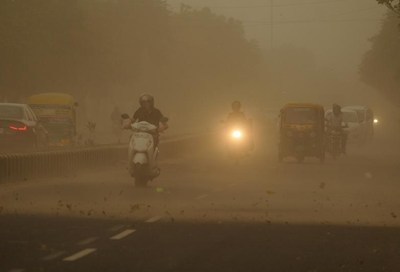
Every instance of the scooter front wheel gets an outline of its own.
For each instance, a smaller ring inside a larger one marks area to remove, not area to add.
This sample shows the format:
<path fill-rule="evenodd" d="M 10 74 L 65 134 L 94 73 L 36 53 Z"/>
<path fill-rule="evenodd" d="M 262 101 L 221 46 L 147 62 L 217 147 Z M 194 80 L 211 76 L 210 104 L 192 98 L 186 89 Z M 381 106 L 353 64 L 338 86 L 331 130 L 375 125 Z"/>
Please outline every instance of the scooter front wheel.
<path fill-rule="evenodd" d="M 142 187 L 147 187 L 148 179 L 146 175 L 146 169 L 147 165 L 141 164 L 137 163 L 139 164 L 135 164 L 135 187 L 139 187 L 144 188 Z"/>

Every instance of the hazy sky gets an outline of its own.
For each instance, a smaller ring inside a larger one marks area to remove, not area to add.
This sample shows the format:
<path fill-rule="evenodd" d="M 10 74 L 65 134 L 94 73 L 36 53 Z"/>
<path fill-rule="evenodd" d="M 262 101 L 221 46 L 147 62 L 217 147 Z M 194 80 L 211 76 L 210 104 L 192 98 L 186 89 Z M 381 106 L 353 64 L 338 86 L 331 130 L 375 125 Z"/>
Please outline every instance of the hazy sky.
<path fill-rule="evenodd" d="M 319 65 L 344 72 L 347 76 L 356 74 L 362 56 L 370 46 L 368 39 L 380 30 L 380 20 L 386 12 L 386 8 L 377 4 L 376 0 L 273 0 L 274 6 L 273 10 L 274 22 L 274 45 L 289 44 L 306 48 L 313 52 Z M 263 48 L 270 49 L 271 39 L 271 8 L 270 10 L 271 0 L 167 0 L 171 7 L 177 10 L 181 3 L 200 8 L 206 6 L 211 7 L 214 12 L 239 19 L 244 22 L 246 32 L 249 38 L 254 38 L 258 40 Z"/>

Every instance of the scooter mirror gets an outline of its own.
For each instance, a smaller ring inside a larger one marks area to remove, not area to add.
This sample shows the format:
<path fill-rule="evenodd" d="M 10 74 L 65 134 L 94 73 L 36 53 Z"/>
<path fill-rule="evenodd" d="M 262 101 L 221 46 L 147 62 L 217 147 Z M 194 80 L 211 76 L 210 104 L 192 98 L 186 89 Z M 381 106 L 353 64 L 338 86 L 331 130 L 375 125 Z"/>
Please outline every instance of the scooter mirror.
<path fill-rule="evenodd" d="M 121 118 L 125 120 L 126 119 L 130 119 L 129 115 L 127 114 L 123 114 L 122 113 Z"/>

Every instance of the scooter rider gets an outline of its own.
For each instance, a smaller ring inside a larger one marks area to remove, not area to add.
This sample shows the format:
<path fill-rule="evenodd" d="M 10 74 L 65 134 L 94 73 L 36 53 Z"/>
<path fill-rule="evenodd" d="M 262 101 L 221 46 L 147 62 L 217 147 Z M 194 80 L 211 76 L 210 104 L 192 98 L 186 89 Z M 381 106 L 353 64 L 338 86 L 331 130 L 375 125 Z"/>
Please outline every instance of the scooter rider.
<path fill-rule="evenodd" d="M 243 126 L 246 131 L 247 131 L 249 138 L 249 150 L 253 150 L 254 148 L 254 142 L 251 133 L 251 127 L 248 120 L 245 115 L 241 110 L 241 102 L 239 101 L 234 101 L 232 104 L 232 111 L 228 116 L 226 122 L 227 127 L 235 126 L 236 125 Z"/>
<path fill-rule="evenodd" d="M 139 101 L 141 107 L 135 112 L 133 117 L 130 123 L 125 126 L 126 129 L 130 129 L 132 124 L 136 122 L 140 122 L 144 121 L 156 126 L 157 126 L 159 134 L 161 133 L 169 128 L 167 123 L 161 121 L 164 117 L 160 110 L 154 107 L 154 98 L 152 95 L 145 93 L 140 96 Z M 158 146 L 159 139 L 158 135 L 154 135 L 154 147 Z M 162 126 L 159 126 L 161 122 Z"/>
<path fill-rule="evenodd" d="M 333 104 L 333 105 L 332 109 L 333 113 L 327 117 L 328 125 L 328 133 L 329 133 L 333 130 L 339 132 L 341 132 L 340 133 L 342 137 L 341 146 L 341 150 L 343 154 L 346 154 L 347 137 L 348 137 L 347 133 L 344 131 L 342 125 L 344 121 L 344 116 L 341 110 L 341 107 L 337 104 Z"/>

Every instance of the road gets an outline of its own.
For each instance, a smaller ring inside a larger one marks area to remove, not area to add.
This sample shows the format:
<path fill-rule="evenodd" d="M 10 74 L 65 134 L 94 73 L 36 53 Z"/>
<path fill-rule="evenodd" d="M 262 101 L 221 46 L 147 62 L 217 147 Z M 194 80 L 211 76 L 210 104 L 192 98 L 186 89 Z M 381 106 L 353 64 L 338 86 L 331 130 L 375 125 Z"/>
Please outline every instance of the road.
<path fill-rule="evenodd" d="M 224 155 L 222 142 L 216 137 L 216 146 L 200 147 L 198 153 L 162 162 L 162 176 L 146 189 L 135 189 L 123 163 L 115 168 L 103 169 L 94 172 L 48 180 L 0 185 L 0 271 L 400 271 L 400 209 L 400 159 L 398 155 L 400 144 L 396 133 L 378 134 L 376 140 L 365 148 L 349 147 L 348 155 L 333 161 L 329 158 L 324 166 L 312 158 L 301 165 L 290 159 L 282 164 L 277 163 L 275 140 L 263 134 L 258 135 L 256 152 L 239 166 L 233 165 Z"/>

